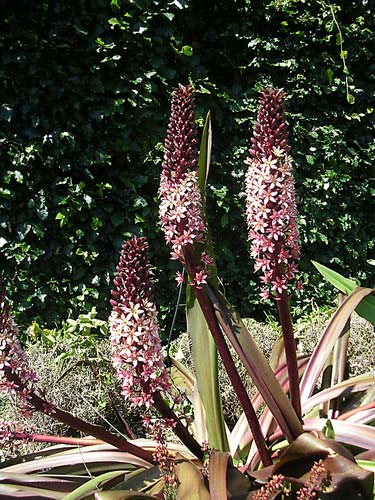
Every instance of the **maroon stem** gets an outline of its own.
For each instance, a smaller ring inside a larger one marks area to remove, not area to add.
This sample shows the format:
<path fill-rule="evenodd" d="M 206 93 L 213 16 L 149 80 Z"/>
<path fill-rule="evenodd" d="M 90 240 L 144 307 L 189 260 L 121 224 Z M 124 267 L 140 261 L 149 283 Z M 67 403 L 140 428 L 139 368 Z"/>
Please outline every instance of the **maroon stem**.
<path fill-rule="evenodd" d="M 296 346 L 294 337 L 288 297 L 286 291 L 283 290 L 282 294 L 278 296 L 279 300 L 277 300 L 278 309 L 281 327 L 283 336 L 287 365 L 289 381 L 289 389 L 291 402 L 298 417 L 301 419 L 302 415 L 300 393 L 298 369 Z"/>
<path fill-rule="evenodd" d="M 102 440 L 97 439 L 79 438 L 74 438 L 63 436 L 56 436 L 39 434 L 22 432 L 6 432 L 7 438 L 11 438 L 13 440 L 40 442 L 55 444 L 62 444 L 80 446 L 88 446 L 102 444 L 106 443 Z M 0 440 L 2 432 L 0 429 Z"/>
<path fill-rule="evenodd" d="M 44 399 L 39 396 L 33 391 L 29 391 L 28 398 L 28 403 L 32 405 L 35 409 L 50 416 L 74 429 L 87 435 L 91 435 L 116 447 L 121 450 L 132 454 L 151 464 L 156 464 L 151 453 L 131 443 L 123 437 L 113 434 L 100 426 L 88 423 L 52 405 Z M 27 388 L 17 375 L 10 371 L 10 369 L 5 369 L 6 375 L 8 380 L 15 383 L 18 391 L 22 391 Z"/>
<path fill-rule="evenodd" d="M 195 288 L 194 291 L 218 350 L 229 378 L 236 393 L 244 412 L 249 425 L 262 462 L 265 467 L 273 464 L 272 460 L 266 445 L 259 421 L 249 397 L 240 377 L 218 322 L 210 301 L 204 288 Z M 184 250 L 185 264 L 190 278 L 195 275 L 196 269 L 194 263 L 194 255 L 191 247 Z"/>
<path fill-rule="evenodd" d="M 174 423 L 171 427 L 173 431 L 176 435 L 187 447 L 195 456 L 201 460 L 203 460 L 204 456 L 202 448 L 199 443 L 195 440 L 186 427 L 185 427 L 177 416 L 164 400 L 159 391 L 152 394 L 155 407 L 162 417 L 168 421 L 172 421 Z M 143 382 L 142 387 L 145 393 L 150 393 L 149 387 Z"/>

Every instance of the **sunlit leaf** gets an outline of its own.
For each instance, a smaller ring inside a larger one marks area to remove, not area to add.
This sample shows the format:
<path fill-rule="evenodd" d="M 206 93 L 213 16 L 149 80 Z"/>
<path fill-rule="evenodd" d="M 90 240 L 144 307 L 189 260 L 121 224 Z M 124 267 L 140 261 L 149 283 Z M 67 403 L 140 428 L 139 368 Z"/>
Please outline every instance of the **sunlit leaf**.
<path fill-rule="evenodd" d="M 120 491 L 115 491 L 99 492 L 95 493 L 95 500 L 148 500 L 158 500 L 158 497 L 143 493 L 134 491 L 124 491 L 118 490 Z"/>
<path fill-rule="evenodd" d="M 43 500 L 43 499 L 50 500 L 60 500 L 64 498 L 65 493 L 59 492 L 53 490 L 49 490 L 38 488 L 31 487 L 23 485 L 3 484 L 5 485 L 1 485 L 0 496 L 0 500 L 8 500 L 14 498 L 21 498 L 29 500 L 36 500 L 34 499 Z"/>
<path fill-rule="evenodd" d="M 193 406 L 194 414 L 194 420 L 191 426 L 195 439 L 201 443 L 208 441 L 205 413 L 203 404 L 200 395 L 196 380 L 192 373 L 183 365 L 173 358 L 169 358 L 172 365 L 171 375 L 174 385 L 188 397 Z"/>
<path fill-rule="evenodd" d="M 196 298 L 188 300 L 187 311 L 187 329 L 192 340 L 192 356 L 200 395 L 205 411 L 205 418 L 209 440 L 213 448 L 224 451 L 229 449 L 228 445 L 224 423 L 218 378 L 218 369 L 217 350 L 203 313 Z M 192 298 L 193 290 L 189 286 Z"/>
<path fill-rule="evenodd" d="M 104 487 L 105 483 L 115 478 L 120 476 L 124 476 L 124 470 L 114 471 L 110 472 L 94 477 L 86 482 L 82 485 L 77 488 L 64 497 L 64 500 L 79 500 L 91 494 Z"/>
<path fill-rule="evenodd" d="M 187 291 L 187 327 L 192 343 L 192 352 L 197 382 L 205 411 L 206 423 L 209 440 L 213 448 L 224 451 L 229 449 L 225 428 L 218 379 L 218 365 L 217 348 L 197 300 L 193 289 L 188 284 Z M 207 220 L 205 208 L 205 192 L 210 163 L 211 151 L 211 125 L 210 114 L 208 113 L 206 119 L 201 142 L 198 166 L 199 184 L 202 200 L 202 208 L 207 226 Z M 208 227 L 207 229 L 205 251 L 214 259 L 214 255 Z M 217 270 L 214 264 L 210 269 L 210 282 L 217 287 Z"/>
<path fill-rule="evenodd" d="M 365 391 L 375 386 L 375 376 L 370 373 L 363 374 L 344 381 L 332 387 L 319 392 L 311 397 L 302 405 L 303 413 L 306 413 L 315 406 L 317 406 L 328 400 L 341 396 L 345 396 L 347 397 L 351 394 L 360 391 Z"/>
<path fill-rule="evenodd" d="M 313 264 L 322 275 L 328 281 L 339 290 L 343 292 L 344 294 L 348 295 L 359 285 L 355 281 L 347 278 L 323 265 L 316 262 L 312 261 Z M 371 295 L 363 300 L 355 309 L 358 314 L 368 321 L 375 325 L 375 296 Z"/>
<path fill-rule="evenodd" d="M 308 397 L 312 394 L 318 378 L 321 373 L 326 361 L 332 350 L 337 339 L 343 330 L 350 316 L 363 299 L 374 292 L 373 289 L 357 287 L 338 308 L 331 319 L 312 354 L 300 383 L 301 391 L 301 404 L 304 405 Z"/>
<path fill-rule="evenodd" d="M 358 447 L 367 450 L 373 448 L 375 441 L 375 428 L 368 425 L 349 422 L 347 421 L 334 419 L 330 421 L 335 434 L 336 441 L 349 445 Z M 304 428 L 306 432 L 317 431 L 322 431 L 328 419 L 319 418 L 317 419 L 308 419 L 304 420 Z"/>
<path fill-rule="evenodd" d="M 203 477 L 199 469 L 191 462 L 185 461 L 176 465 L 175 470 L 176 476 L 178 480 L 177 496 L 177 500 L 210 500 L 210 495 L 205 485 Z"/>

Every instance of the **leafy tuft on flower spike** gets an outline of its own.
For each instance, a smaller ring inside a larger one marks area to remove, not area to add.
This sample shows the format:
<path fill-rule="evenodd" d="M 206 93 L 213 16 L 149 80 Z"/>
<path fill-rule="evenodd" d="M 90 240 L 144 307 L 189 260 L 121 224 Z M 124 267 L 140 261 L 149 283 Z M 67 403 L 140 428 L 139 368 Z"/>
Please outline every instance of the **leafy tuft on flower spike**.
<path fill-rule="evenodd" d="M 194 94 L 191 87 L 179 85 L 172 96 L 171 112 L 165 144 L 165 153 L 159 191 L 161 201 L 159 210 L 161 225 L 164 231 L 166 240 L 171 249 L 171 259 L 177 259 L 186 265 L 184 252 L 185 248 L 191 248 L 194 243 L 204 243 L 206 229 L 202 214 L 202 202 L 198 182 L 197 165 L 198 161 L 197 138 L 197 128 L 194 118 Z M 198 288 L 205 284 L 208 276 L 207 268 L 210 264 L 207 260 L 207 256 L 202 255 L 199 263 L 194 263 L 194 273 L 189 272 L 192 286 Z M 178 277 L 179 283 L 182 279 Z"/>
<path fill-rule="evenodd" d="M 288 132 L 283 110 L 283 100 L 284 94 L 282 90 L 267 89 L 261 93 L 259 101 L 259 111 L 251 142 L 252 143 L 247 161 L 248 169 L 246 176 L 247 218 L 249 233 L 249 239 L 252 243 L 251 254 L 255 260 L 255 271 L 261 270 L 263 274 L 261 280 L 264 285 L 261 292 L 262 298 L 268 298 L 271 294 L 278 299 L 286 288 L 288 283 L 297 273 L 297 263 L 300 254 L 297 221 L 294 181 L 292 169 L 292 160 L 289 155 Z"/>
<path fill-rule="evenodd" d="M 134 236 L 123 243 L 119 263 L 117 267 L 118 274 L 114 280 L 115 287 L 112 291 L 112 297 L 111 302 L 113 309 L 109 319 L 110 337 L 114 365 L 117 371 L 117 375 L 122 383 L 122 394 L 136 406 L 143 405 L 150 407 L 153 403 L 153 393 L 167 391 L 170 387 L 167 374 L 163 362 L 156 309 L 151 288 L 148 254 L 148 244 L 145 238 L 138 238 Z"/>

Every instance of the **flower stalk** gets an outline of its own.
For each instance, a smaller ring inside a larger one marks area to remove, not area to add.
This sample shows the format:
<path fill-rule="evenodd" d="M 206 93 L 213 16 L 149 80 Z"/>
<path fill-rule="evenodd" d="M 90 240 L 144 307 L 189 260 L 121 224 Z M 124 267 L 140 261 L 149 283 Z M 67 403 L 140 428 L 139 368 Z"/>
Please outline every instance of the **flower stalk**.
<path fill-rule="evenodd" d="M 18 329 L 10 313 L 10 307 L 5 298 L 5 290 L 0 290 L 0 325 L 1 353 L 0 375 L 3 381 L 0 380 L 0 390 L 8 394 L 13 393 L 20 400 L 20 408 L 24 415 L 29 415 L 35 410 L 48 415 L 55 419 L 80 432 L 111 444 L 119 449 L 130 453 L 153 465 L 154 461 L 151 453 L 131 443 L 123 437 L 113 434 L 102 427 L 88 423 L 60 409 L 49 402 L 45 397 L 46 390 L 37 387 L 37 379 L 32 371 L 28 366 L 26 356 L 20 344 L 18 337 Z"/>
<path fill-rule="evenodd" d="M 112 291 L 112 312 L 109 320 L 110 330 L 110 338 L 114 365 L 119 379 L 122 385 L 122 393 L 135 408 L 142 406 L 146 408 L 155 407 L 165 421 L 171 423 L 171 428 L 186 446 L 199 458 L 204 457 L 200 446 L 192 436 L 163 398 L 162 394 L 170 392 L 170 385 L 167 372 L 163 362 L 156 307 L 154 303 L 150 279 L 150 266 L 148 256 L 148 244 L 145 238 L 138 238 L 134 236 L 123 243 L 119 263 L 117 267 L 118 274 L 114 280 L 115 287 Z"/>
<path fill-rule="evenodd" d="M 263 284 L 260 296 L 265 299 L 272 297 L 277 301 L 284 342 L 290 382 L 290 398 L 297 414 L 301 419 L 301 406 L 296 349 L 290 313 L 288 293 L 288 284 L 296 275 L 300 249 L 298 233 L 294 181 L 292 170 L 292 160 L 289 155 L 288 132 L 283 109 L 283 91 L 267 89 L 261 93 L 257 121 L 254 129 L 248 161 L 248 170 L 246 175 L 247 217 L 252 256 L 255 260 L 255 271 L 260 271 L 264 274 L 260 278 Z"/>
<path fill-rule="evenodd" d="M 196 296 L 234 389 L 242 406 L 264 465 L 270 465 L 272 461 L 263 436 L 258 419 L 246 390 L 239 375 L 205 289 L 209 275 L 209 267 L 212 263 L 212 259 L 203 251 L 203 245 L 205 241 L 206 228 L 202 212 L 202 200 L 198 182 L 198 176 L 197 167 L 198 159 L 196 135 L 197 130 L 194 118 L 194 102 L 193 91 L 189 86 L 185 88 L 181 84 L 173 95 L 170 118 L 165 146 L 166 150 L 163 166 L 159 191 L 160 203 L 160 219 L 167 243 L 171 248 L 171 258 L 179 260 L 185 267 Z"/>

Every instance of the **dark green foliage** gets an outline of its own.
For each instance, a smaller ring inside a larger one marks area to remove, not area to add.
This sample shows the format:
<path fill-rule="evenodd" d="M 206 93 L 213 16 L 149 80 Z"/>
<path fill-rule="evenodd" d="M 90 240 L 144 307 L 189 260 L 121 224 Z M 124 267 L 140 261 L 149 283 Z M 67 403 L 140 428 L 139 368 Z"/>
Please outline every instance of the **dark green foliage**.
<path fill-rule="evenodd" d="M 208 195 L 208 207 L 220 272 L 228 296 L 247 316 L 260 314 L 257 280 L 253 274 L 246 240 L 243 187 L 244 161 L 257 105 L 257 92 L 266 85 L 285 88 L 299 203 L 303 259 L 305 293 L 298 301 L 299 307 L 328 299 L 327 289 L 309 263 L 312 258 L 371 284 L 371 267 L 365 261 L 373 256 L 375 227 L 374 209 L 375 189 L 372 160 L 374 156 L 374 17 L 369 4 L 358 0 L 332 5 L 341 30 L 340 35 L 327 2 L 312 0 L 269 1 L 127 0 L 68 1 L 8 2 L 2 10 L 0 45 L 1 106 L 0 265 L 16 308 L 21 309 L 20 322 L 28 322 L 37 315 L 46 324 L 96 305 L 102 318 L 108 316 L 110 284 L 122 240 L 133 232 L 149 236 L 158 287 L 157 300 L 164 310 L 175 302 L 176 290 L 172 279 L 176 264 L 169 262 L 168 251 L 156 226 L 158 209 L 157 194 L 171 90 L 180 82 L 192 82 L 196 88 L 199 120 L 210 108 L 213 118 L 213 158 Z"/>

